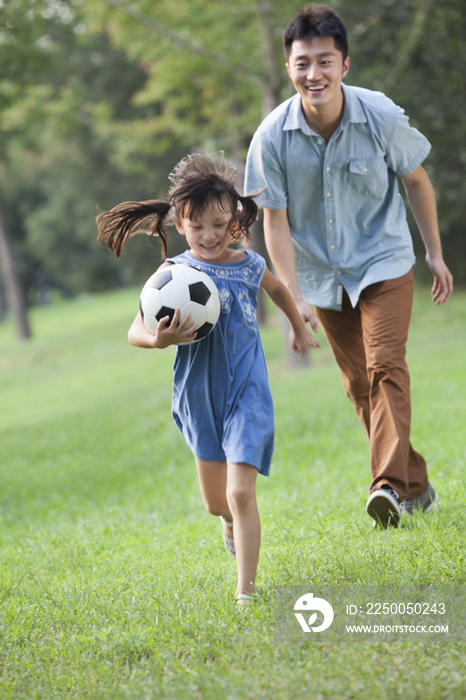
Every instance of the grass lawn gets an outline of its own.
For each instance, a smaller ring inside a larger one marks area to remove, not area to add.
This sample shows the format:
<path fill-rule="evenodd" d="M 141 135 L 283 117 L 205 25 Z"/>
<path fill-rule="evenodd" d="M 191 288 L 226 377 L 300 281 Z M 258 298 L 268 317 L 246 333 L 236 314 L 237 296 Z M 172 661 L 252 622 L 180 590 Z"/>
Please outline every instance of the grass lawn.
<path fill-rule="evenodd" d="M 442 309 L 430 303 L 428 290 L 419 289 L 416 296 L 408 352 L 412 380 L 414 445 L 428 458 L 431 479 L 441 496 L 441 507 L 433 516 L 415 516 L 407 527 L 381 532 L 373 530 L 364 509 L 369 479 L 368 448 L 362 430 L 341 387 L 339 374 L 324 341 L 309 369 L 287 370 L 280 323 L 274 315 L 262 330 L 276 409 L 276 449 L 270 478 L 257 480 L 263 535 L 258 584 L 260 603 L 242 611 L 234 607 L 235 562 L 224 552 L 219 522 L 203 510 L 192 457 L 170 416 L 172 349 L 154 352 L 131 348 L 125 335 L 137 309 L 137 289 L 87 297 L 32 310 L 33 340 L 17 342 L 10 322 L 0 325 L 0 545 L 0 699 L 20 700 L 67 698 L 111 699 L 242 700 L 360 699 L 449 700 L 466 697 L 465 644 L 456 641 L 326 644 L 276 642 L 274 635 L 274 588 L 282 585 L 419 584 L 465 584 L 466 292 L 457 292 Z"/>

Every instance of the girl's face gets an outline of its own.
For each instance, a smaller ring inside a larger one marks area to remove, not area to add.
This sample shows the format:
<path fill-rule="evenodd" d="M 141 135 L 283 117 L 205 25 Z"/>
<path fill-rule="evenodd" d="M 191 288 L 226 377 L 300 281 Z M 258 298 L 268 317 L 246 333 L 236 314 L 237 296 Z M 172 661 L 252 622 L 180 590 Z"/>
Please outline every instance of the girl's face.
<path fill-rule="evenodd" d="M 233 216 L 232 212 L 224 209 L 219 203 L 215 203 L 210 207 L 205 209 L 193 220 L 182 217 L 173 219 L 178 232 L 186 238 L 192 255 L 202 260 L 219 263 L 229 262 L 235 251 L 227 249 L 232 239 L 227 227 Z"/>

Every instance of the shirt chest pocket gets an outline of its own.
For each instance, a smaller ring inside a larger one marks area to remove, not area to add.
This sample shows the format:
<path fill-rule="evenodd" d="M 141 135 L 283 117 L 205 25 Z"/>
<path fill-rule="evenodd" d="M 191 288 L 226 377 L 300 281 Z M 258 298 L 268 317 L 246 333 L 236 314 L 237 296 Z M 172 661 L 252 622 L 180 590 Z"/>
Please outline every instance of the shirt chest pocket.
<path fill-rule="evenodd" d="M 371 195 L 383 199 L 386 193 L 388 185 L 388 175 L 386 163 L 384 157 L 378 157 L 369 159 L 352 159 L 349 163 L 349 185 L 355 192 L 365 195 Z"/>

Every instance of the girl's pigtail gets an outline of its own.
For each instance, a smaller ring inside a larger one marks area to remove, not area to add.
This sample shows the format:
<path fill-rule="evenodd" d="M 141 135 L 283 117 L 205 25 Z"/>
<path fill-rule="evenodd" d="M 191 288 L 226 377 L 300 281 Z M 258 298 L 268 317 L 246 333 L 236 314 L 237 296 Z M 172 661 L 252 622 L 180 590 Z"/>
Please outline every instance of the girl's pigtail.
<path fill-rule="evenodd" d="M 238 200 L 241 204 L 242 208 L 238 215 L 233 218 L 230 225 L 233 240 L 238 240 L 243 235 L 249 239 L 251 238 L 249 230 L 256 221 L 258 213 L 258 206 L 255 201 L 253 196 L 242 196 L 238 194 Z"/>
<path fill-rule="evenodd" d="M 163 259 L 167 257 L 168 253 L 167 244 L 167 235 L 163 224 L 170 211 L 171 207 L 169 203 L 156 200 L 150 200 L 141 202 L 125 202 L 118 205 L 109 211 L 100 213 L 96 218 L 99 233 L 97 239 L 103 246 L 104 239 L 108 247 L 119 258 L 128 238 L 141 234 L 145 234 L 149 236 L 157 236 L 161 239 Z M 148 229 L 142 227 L 145 220 L 149 218 L 153 219 Z"/>

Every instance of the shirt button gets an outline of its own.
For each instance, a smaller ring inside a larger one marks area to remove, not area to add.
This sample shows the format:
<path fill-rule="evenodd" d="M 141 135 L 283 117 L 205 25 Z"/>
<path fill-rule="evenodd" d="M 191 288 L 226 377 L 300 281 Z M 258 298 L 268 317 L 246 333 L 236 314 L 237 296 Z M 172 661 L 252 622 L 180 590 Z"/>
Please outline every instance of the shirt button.
<path fill-rule="evenodd" d="M 330 246 L 333 251 L 335 249 L 335 245 L 332 245 Z"/>
<path fill-rule="evenodd" d="M 365 173 L 368 172 L 368 168 L 366 167 L 365 166 L 363 170 Z"/>
<path fill-rule="evenodd" d="M 330 197 L 331 195 L 331 194 L 329 191 L 327 194 L 327 197 Z"/>
<path fill-rule="evenodd" d="M 320 140 L 317 141 L 318 145 L 322 145 L 322 141 Z"/>
<path fill-rule="evenodd" d="M 330 172 L 330 168 L 328 165 L 326 168 L 327 173 L 329 170 Z"/>
<path fill-rule="evenodd" d="M 340 275 L 341 273 L 341 271 L 337 271 L 337 275 Z"/>
<path fill-rule="evenodd" d="M 330 225 L 331 224 L 333 223 L 333 219 L 329 219 L 328 221 Z"/>

